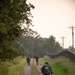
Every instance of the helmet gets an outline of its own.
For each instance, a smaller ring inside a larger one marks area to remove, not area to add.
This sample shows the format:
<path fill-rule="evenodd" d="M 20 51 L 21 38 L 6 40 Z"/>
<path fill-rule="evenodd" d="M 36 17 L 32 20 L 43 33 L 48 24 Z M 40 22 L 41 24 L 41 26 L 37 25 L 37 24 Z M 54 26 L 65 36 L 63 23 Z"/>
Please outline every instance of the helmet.
<path fill-rule="evenodd" d="M 45 64 L 50 64 L 47 62 L 45 62 Z"/>

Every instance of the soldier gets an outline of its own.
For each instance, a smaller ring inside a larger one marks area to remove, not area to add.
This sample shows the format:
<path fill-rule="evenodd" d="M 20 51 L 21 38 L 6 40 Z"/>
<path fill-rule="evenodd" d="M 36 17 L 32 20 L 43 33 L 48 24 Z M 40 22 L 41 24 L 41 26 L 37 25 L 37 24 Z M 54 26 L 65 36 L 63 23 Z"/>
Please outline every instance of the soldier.
<path fill-rule="evenodd" d="M 30 65 L 30 61 L 31 59 L 28 55 L 27 60 L 27 64 Z"/>
<path fill-rule="evenodd" d="M 45 62 L 45 66 L 44 64 L 41 68 L 41 72 L 44 74 L 42 75 L 48 75 L 53 74 L 53 72 L 51 68 L 51 67 L 48 62 Z"/>

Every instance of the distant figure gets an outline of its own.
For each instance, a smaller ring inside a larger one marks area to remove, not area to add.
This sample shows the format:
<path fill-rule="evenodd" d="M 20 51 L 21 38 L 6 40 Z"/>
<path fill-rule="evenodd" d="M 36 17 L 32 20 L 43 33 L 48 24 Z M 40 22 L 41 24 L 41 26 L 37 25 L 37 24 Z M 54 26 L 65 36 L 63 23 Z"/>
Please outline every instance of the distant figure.
<path fill-rule="evenodd" d="M 37 66 L 38 64 L 39 60 L 38 62 L 39 58 L 38 56 L 35 56 Z"/>
<path fill-rule="evenodd" d="M 27 64 L 30 65 L 30 61 L 31 59 L 28 55 L 27 60 Z"/>
<path fill-rule="evenodd" d="M 41 71 L 43 75 L 48 75 L 53 74 L 53 72 L 51 68 L 51 67 L 48 62 L 44 62 L 46 63 L 41 67 Z"/>

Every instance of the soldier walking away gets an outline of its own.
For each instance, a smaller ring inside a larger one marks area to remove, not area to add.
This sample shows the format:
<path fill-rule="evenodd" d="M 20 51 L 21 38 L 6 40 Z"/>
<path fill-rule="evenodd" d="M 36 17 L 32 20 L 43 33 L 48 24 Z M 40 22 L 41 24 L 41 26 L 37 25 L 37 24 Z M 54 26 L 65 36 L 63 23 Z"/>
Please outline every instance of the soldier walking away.
<path fill-rule="evenodd" d="M 37 66 L 38 65 L 39 59 L 39 57 L 37 56 L 35 56 L 36 62 Z"/>
<path fill-rule="evenodd" d="M 44 62 L 46 63 L 41 67 L 41 71 L 43 75 L 49 75 L 53 74 L 53 72 L 49 63 L 48 62 Z"/>
<path fill-rule="evenodd" d="M 31 59 L 28 55 L 27 60 L 27 64 L 30 65 L 30 61 Z"/>

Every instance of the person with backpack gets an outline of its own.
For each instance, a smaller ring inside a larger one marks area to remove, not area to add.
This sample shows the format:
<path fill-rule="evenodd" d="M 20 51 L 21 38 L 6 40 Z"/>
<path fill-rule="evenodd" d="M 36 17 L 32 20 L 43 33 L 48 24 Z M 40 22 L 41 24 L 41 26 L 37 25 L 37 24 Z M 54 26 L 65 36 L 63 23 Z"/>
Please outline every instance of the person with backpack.
<path fill-rule="evenodd" d="M 46 63 L 41 67 L 41 71 L 43 75 L 48 75 L 53 74 L 53 72 L 51 68 L 51 67 L 48 62 L 44 62 Z"/>
<path fill-rule="evenodd" d="M 39 57 L 37 56 L 35 56 L 36 62 L 37 66 L 38 65 L 39 59 Z"/>
<path fill-rule="evenodd" d="M 30 61 L 31 59 L 29 55 L 27 58 L 27 64 L 30 65 Z"/>

